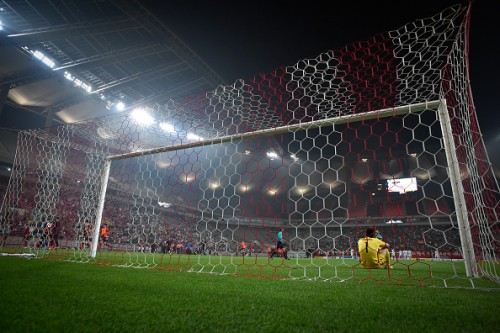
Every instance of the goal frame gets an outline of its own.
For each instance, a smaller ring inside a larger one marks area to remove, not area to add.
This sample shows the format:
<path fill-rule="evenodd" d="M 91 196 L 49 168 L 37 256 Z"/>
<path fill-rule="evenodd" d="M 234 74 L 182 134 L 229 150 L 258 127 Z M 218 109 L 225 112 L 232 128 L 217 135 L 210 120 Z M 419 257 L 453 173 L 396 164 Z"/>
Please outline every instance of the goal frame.
<path fill-rule="evenodd" d="M 475 257 L 468 217 L 463 188 L 460 178 L 460 172 L 457 158 L 453 153 L 455 149 L 449 115 L 445 98 L 433 101 L 377 110 L 356 114 L 334 117 L 289 125 L 208 139 L 204 139 L 192 142 L 143 150 L 136 152 L 108 156 L 105 160 L 101 178 L 101 189 L 90 256 L 96 258 L 99 242 L 99 235 L 105 203 L 107 187 L 112 161 L 193 148 L 225 143 L 235 140 L 242 141 L 252 138 L 275 135 L 288 132 L 299 131 L 304 128 L 313 128 L 363 120 L 375 119 L 420 112 L 431 109 L 435 109 L 438 115 L 441 126 L 442 135 L 448 167 L 448 174 L 451 183 L 462 249 L 467 277 L 475 277 L 479 276 L 477 264 Z"/>

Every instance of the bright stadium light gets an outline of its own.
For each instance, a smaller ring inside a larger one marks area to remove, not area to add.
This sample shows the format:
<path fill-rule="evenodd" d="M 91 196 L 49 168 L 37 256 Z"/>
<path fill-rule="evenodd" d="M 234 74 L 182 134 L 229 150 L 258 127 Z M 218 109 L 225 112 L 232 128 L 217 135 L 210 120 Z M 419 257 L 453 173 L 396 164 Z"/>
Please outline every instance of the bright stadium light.
<path fill-rule="evenodd" d="M 120 101 L 120 103 L 119 101 L 116 105 L 116 109 L 119 111 L 123 111 L 125 109 L 125 105 L 124 103 Z"/>
<path fill-rule="evenodd" d="M 37 50 L 36 51 L 32 51 L 33 56 L 38 59 L 47 66 L 52 69 L 53 68 L 55 67 L 55 62 L 51 59 L 41 52 Z"/>
<path fill-rule="evenodd" d="M 0 31 L 4 30 L 3 29 L 3 24 L 1 20 L 0 21 Z"/>
<path fill-rule="evenodd" d="M 270 151 L 266 153 L 267 157 L 272 160 L 276 159 L 277 157 L 278 159 L 278 155 L 277 153 L 273 151 Z"/>
<path fill-rule="evenodd" d="M 195 180 L 196 179 L 194 175 L 195 174 L 183 174 L 185 175 L 181 175 L 180 179 L 182 179 L 180 180 L 186 183 L 189 183 Z"/>
<path fill-rule="evenodd" d="M 268 194 L 273 195 L 274 195 L 279 191 L 276 189 L 268 189 Z"/>
<path fill-rule="evenodd" d="M 74 86 L 82 89 L 89 93 L 92 92 L 92 87 L 88 84 L 77 78 L 70 73 L 66 71 L 64 73 L 64 77 L 68 80 L 72 82 L 74 85 Z"/>
<path fill-rule="evenodd" d="M 22 49 L 31 54 L 47 66 L 52 69 L 57 70 L 55 61 L 48 57 L 42 52 L 38 50 L 31 50 L 26 46 L 22 46 Z M 64 71 L 64 76 L 67 80 L 71 81 L 75 87 L 79 88 L 89 93 L 93 92 L 93 88 L 91 85 L 76 77 L 68 71 Z M 105 96 L 101 94 L 99 97 L 105 101 Z"/>
<path fill-rule="evenodd" d="M 335 182 L 324 183 L 324 186 L 327 188 L 332 189 L 330 190 L 337 189 L 343 186 L 343 182 L 339 181 L 333 181 Z"/>
<path fill-rule="evenodd" d="M 137 123 L 144 126 L 148 126 L 153 124 L 154 123 L 154 119 L 146 110 L 141 108 L 137 108 L 132 111 L 131 116 Z"/>
<path fill-rule="evenodd" d="M 307 187 L 298 187 L 297 186 L 296 191 L 299 195 L 303 195 L 308 192 L 308 191 Z"/>
<path fill-rule="evenodd" d="M 160 128 L 164 131 L 170 133 L 175 133 L 175 129 L 174 126 L 168 123 L 165 123 L 163 122 L 159 124 Z"/>
<path fill-rule="evenodd" d="M 203 138 L 199 136 L 192 133 L 188 133 L 187 135 L 187 139 L 196 141 L 200 141 L 204 139 Z"/>
<path fill-rule="evenodd" d="M 158 205 L 165 208 L 169 208 L 171 205 L 171 203 L 164 202 L 158 201 Z"/>
<path fill-rule="evenodd" d="M 391 220 L 384 222 L 387 224 L 399 224 L 404 223 L 400 220 L 392 220 L 391 218 Z"/>
<path fill-rule="evenodd" d="M 173 164 L 169 161 L 160 159 L 155 162 L 157 167 L 163 169 L 165 169 L 171 166 Z"/>
<path fill-rule="evenodd" d="M 246 184 L 242 184 L 241 186 L 240 184 L 240 188 L 239 186 L 241 192 L 247 192 L 251 190 L 252 189 L 252 185 Z"/>

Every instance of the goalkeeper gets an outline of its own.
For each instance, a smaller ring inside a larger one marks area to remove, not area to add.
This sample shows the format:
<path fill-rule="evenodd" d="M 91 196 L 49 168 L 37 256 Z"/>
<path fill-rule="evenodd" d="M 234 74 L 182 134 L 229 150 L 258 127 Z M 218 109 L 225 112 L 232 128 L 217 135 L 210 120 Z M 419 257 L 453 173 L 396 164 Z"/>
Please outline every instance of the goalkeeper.
<path fill-rule="evenodd" d="M 390 246 L 389 243 L 382 241 L 381 236 L 376 229 L 368 228 L 365 233 L 365 237 L 360 239 L 358 242 L 358 251 L 360 255 L 360 262 L 363 268 L 393 268 L 390 265 L 390 254 L 388 250 Z M 380 235 L 379 237 L 376 236 Z"/>

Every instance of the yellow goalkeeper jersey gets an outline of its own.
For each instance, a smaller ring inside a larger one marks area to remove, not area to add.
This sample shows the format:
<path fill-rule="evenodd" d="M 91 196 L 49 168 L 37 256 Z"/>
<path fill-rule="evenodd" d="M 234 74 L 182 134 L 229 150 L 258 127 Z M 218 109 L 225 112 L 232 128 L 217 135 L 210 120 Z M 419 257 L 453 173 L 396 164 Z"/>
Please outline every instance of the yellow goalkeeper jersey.
<path fill-rule="evenodd" d="M 361 265 L 365 268 L 379 268 L 383 265 L 379 262 L 378 253 L 380 246 L 385 246 L 385 242 L 382 241 L 376 238 L 364 237 L 366 238 L 361 238 L 358 242 L 358 253 L 359 251 Z"/>

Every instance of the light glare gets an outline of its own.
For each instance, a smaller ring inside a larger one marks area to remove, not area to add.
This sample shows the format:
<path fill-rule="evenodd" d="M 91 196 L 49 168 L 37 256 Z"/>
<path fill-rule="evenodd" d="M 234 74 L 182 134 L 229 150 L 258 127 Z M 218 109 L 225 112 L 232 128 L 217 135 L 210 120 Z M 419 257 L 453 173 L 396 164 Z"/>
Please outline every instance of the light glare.
<path fill-rule="evenodd" d="M 303 195 L 308 192 L 307 188 L 305 187 L 298 187 L 296 190 L 298 194 Z"/>
<path fill-rule="evenodd" d="M 142 109 L 138 108 L 140 109 L 134 109 L 131 115 L 131 116 L 139 125 L 148 126 L 153 124 L 154 123 L 154 119 L 146 110 Z"/>
<path fill-rule="evenodd" d="M 164 202 L 158 201 L 158 205 L 165 208 L 169 208 L 171 205 L 171 203 Z"/>
<path fill-rule="evenodd" d="M 279 191 L 276 189 L 269 189 L 268 192 L 270 195 L 274 195 Z"/>
<path fill-rule="evenodd" d="M 64 73 L 64 77 L 68 80 L 72 82 L 73 82 L 74 86 L 82 89 L 88 92 L 89 94 L 92 90 L 92 88 L 90 85 L 75 77 L 70 73 L 66 71 Z"/>
<path fill-rule="evenodd" d="M 190 133 L 189 134 L 188 132 L 187 137 L 190 140 L 194 140 L 199 141 L 203 140 L 203 138 L 197 135 Z"/>
<path fill-rule="evenodd" d="M 51 59 L 46 56 L 41 52 L 37 50 L 37 51 L 32 52 L 33 56 L 38 59 L 43 63 L 50 68 L 54 68 L 55 66 L 55 62 Z"/>
<path fill-rule="evenodd" d="M 278 158 L 278 154 L 276 152 L 272 151 L 266 153 L 267 157 L 271 159 L 272 160 Z"/>
<path fill-rule="evenodd" d="M 116 109 L 120 111 L 123 111 L 125 108 L 125 104 L 122 102 L 118 102 L 116 105 Z"/>
<path fill-rule="evenodd" d="M 251 190 L 252 186 L 247 184 L 244 184 L 240 186 L 240 190 L 243 192 L 247 192 Z"/>
<path fill-rule="evenodd" d="M 165 131 L 165 132 L 174 133 L 175 131 L 175 130 L 174 126 L 168 123 L 160 123 L 159 125 L 161 129 Z"/>

